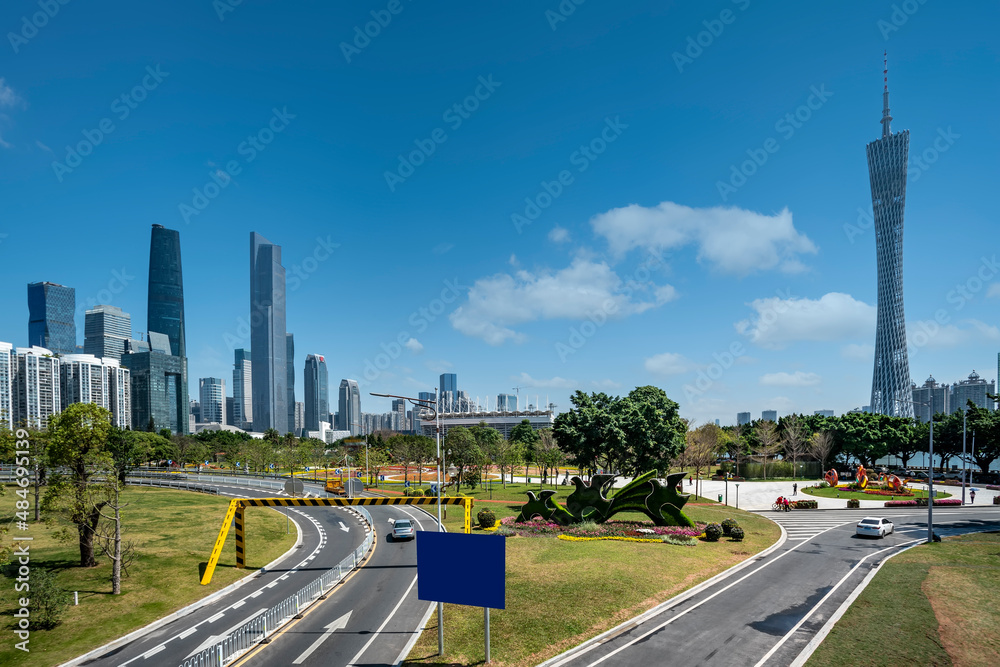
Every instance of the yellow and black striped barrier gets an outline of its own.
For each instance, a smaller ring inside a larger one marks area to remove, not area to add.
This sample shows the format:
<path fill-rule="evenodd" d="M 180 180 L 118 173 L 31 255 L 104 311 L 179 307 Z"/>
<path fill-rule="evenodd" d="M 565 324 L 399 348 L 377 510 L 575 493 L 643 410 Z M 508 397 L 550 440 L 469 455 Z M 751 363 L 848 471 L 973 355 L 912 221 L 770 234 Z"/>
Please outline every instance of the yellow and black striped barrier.
<path fill-rule="evenodd" d="M 374 505 L 436 505 L 439 500 L 435 497 L 369 497 L 365 498 L 257 498 L 234 499 L 231 501 L 200 584 L 206 585 L 210 582 L 219 559 L 231 524 L 235 527 L 236 555 L 237 568 L 245 568 L 246 550 L 244 527 L 244 509 L 248 507 L 308 507 Z M 440 501 L 442 505 L 464 505 L 464 533 L 471 534 L 471 514 L 473 499 L 468 497 L 442 497 Z"/>

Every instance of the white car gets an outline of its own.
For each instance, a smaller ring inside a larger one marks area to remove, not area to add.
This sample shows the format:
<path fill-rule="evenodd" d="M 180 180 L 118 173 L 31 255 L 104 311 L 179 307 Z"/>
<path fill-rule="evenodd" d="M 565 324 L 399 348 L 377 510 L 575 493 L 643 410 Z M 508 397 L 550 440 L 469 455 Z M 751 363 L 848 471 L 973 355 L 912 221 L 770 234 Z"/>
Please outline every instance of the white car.
<path fill-rule="evenodd" d="M 413 539 L 415 534 L 412 522 L 408 519 L 398 519 L 393 522 L 392 536 L 393 540 L 404 539 Z"/>
<path fill-rule="evenodd" d="M 869 517 L 865 517 L 857 524 L 856 531 L 856 535 L 883 538 L 887 535 L 894 532 L 894 525 L 888 518 Z"/>

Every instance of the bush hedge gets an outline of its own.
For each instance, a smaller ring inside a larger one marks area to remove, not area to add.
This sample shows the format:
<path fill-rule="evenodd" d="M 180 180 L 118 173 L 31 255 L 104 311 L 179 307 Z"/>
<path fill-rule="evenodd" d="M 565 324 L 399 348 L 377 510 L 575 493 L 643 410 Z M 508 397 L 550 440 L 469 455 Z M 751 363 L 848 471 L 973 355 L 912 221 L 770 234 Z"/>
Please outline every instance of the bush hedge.
<path fill-rule="evenodd" d="M 742 541 L 745 535 L 743 529 L 738 526 L 734 526 L 730 531 L 729 535 L 733 541 Z"/>
<path fill-rule="evenodd" d="M 860 500 L 856 499 L 851 499 L 847 500 L 847 508 L 860 508 Z"/>
<path fill-rule="evenodd" d="M 479 526 L 483 529 L 492 528 L 496 522 L 495 514 L 490 509 L 483 509 L 478 512 L 476 516 Z"/>
<path fill-rule="evenodd" d="M 727 518 L 721 522 L 721 527 L 725 536 L 730 536 L 733 529 L 738 527 L 738 522 L 731 518 Z"/>
<path fill-rule="evenodd" d="M 716 523 L 709 523 L 705 529 L 705 539 L 711 542 L 715 542 L 719 540 L 723 533 L 722 527 Z"/>
<path fill-rule="evenodd" d="M 799 500 L 791 503 L 791 506 L 795 509 L 818 509 L 818 502 L 814 500 Z"/>

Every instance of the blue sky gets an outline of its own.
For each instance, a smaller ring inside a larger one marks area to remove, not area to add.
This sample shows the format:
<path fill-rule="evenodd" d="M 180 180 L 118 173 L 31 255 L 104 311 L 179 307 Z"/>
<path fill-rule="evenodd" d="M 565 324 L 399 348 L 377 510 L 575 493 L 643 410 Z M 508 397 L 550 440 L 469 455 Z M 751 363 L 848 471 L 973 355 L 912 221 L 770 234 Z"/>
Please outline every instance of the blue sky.
<path fill-rule="evenodd" d="M 660 385 L 690 419 L 734 422 L 736 411 L 845 411 L 870 401 L 877 273 L 864 145 L 881 134 L 882 51 L 888 50 L 893 130 L 909 129 L 911 159 L 906 210 L 904 277 L 912 378 L 956 382 L 975 369 L 992 381 L 1000 343 L 995 191 L 999 70 L 996 3 L 964 3 L 961 12 L 944 2 L 770 3 L 748 0 L 683 3 L 521 2 L 463 6 L 408 0 L 349 3 L 183 0 L 160 4 L 57 2 L 10 0 L 0 12 L 0 183 L 1 341 L 27 342 L 26 282 L 48 280 L 76 287 L 79 306 L 109 301 L 131 313 L 136 332 L 144 328 L 150 224 L 179 229 L 182 241 L 191 386 L 204 376 L 231 378 L 233 346 L 247 346 L 249 231 L 281 245 L 289 275 L 288 328 L 296 337 L 298 396 L 305 354 L 325 354 L 333 388 L 343 376 L 362 380 L 364 411 L 389 410 L 367 391 L 412 395 L 435 386 L 439 372 L 457 372 L 460 388 L 482 398 L 513 391 L 567 408 L 573 389 L 623 394 L 640 384 Z"/>

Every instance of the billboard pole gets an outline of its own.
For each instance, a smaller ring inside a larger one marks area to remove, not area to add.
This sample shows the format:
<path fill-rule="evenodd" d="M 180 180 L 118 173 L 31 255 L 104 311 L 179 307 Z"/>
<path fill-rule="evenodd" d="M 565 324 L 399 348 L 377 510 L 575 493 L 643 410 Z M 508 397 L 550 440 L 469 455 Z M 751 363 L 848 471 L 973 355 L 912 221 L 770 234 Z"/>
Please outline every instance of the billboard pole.
<path fill-rule="evenodd" d="M 489 607 L 484 607 L 485 617 L 485 661 L 487 664 L 491 663 L 490 648 L 490 626 Z"/>

